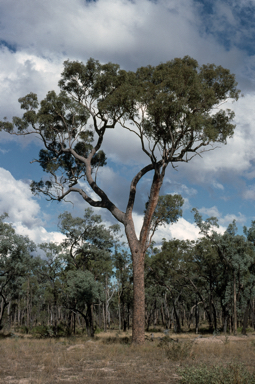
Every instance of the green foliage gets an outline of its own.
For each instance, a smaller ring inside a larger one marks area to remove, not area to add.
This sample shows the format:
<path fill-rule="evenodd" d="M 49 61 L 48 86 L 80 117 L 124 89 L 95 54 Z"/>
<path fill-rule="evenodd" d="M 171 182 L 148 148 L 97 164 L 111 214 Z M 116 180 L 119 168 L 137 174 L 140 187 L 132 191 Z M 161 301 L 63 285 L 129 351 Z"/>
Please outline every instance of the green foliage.
<path fill-rule="evenodd" d="M 215 366 L 199 365 L 183 368 L 179 370 L 179 373 L 182 377 L 179 384 L 255 384 L 255 375 L 247 370 L 244 365 L 231 363 L 225 366 L 221 365 Z"/>
<path fill-rule="evenodd" d="M 181 208 L 184 203 L 184 200 L 181 195 L 176 194 L 174 195 L 169 194 L 164 196 L 159 196 L 158 203 L 154 212 L 150 228 L 151 233 L 150 242 L 152 239 L 152 237 L 159 226 L 177 222 L 177 221 L 182 214 L 182 210 Z M 146 204 L 146 210 L 148 209 L 149 200 Z"/>
<path fill-rule="evenodd" d="M 52 337 L 54 336 L 54 332 L 52 328 L 52 327 L 44 325 L 40 325 L 36 326 L 31 329 L 31 333 L 34 338 L 45 338 Z"/>
<path fill-rule="evenodd" d="M 62 243 L 66 250 L 64 257 L 67 264 L 67 269 L 75 269 L 88 270 L 93 273 L 98 280 L 101 280 L 105 273 L 112 274 L 111 248 L 114 243 L 113 235 L 111 229 L 106 228 L 102 223 L 101 215 L 95 215 L 89 207 L 84 212 L 84 218 L 77 217 L 73 218 L 71 214 L 67 212 L 64 213 L 59 216 L 59 227 L 61 231 L 66 237 L 66 240 Z"/>
<path fill-rule="evenodd" d="M 225 142 L 227 136 L 232 135 L 234 126 L 228 123 L 234 117 L 229 110 L 225 112 L 221 110 L 215 114 L 208 114 L 215 104 L 216 105 L 228 97 L 238 98 L 239 93 L 236 89 L 236 83 L 233 75 L 227 70 L 219 66 L 211 65 L 204 65 L 200 68 L 196 60 L 187 56 L 182 59 L 176 59 L 152 68 L 151 66 L 139 68 L 136 73 L 140 83 L 140 95 L 142 102 L 146 105 L 148 113 L 148 117 L 145 122 L 146 132 L 148 137 L 159 142 L 162 147 L 168 147 L 168 143 L 172 142 L 172 137 L 178 137 L 181 128 L 188 134 L 181 139 L 180 146 L 186 147 L 189 143 L 190 138 L 193 142 L 192 132 L 197 138 L 199 137 L 204 141 L 218 141 Z"/>
<path fill-rule="evenodd" d="M 46 325 L 37 325 L 37 326 L 32 328 L 31 331 L 32 336 L 37 339 L 40 339 L 48 337 L 53 337 L 54 335 L 53 328 Z"/>
<path fill-rule="evenodd" d="M 36 94 L 31 93 L 19 99 L 21 108 L 25 110 L 22 118 L 14 117 L 12 122 L 0 121 L 0 128 L 10 133 L 18 132 L 20 134 L 37 133 L 44 142 L 45 148 L 41 150 L 37 161 L 50 176 L 47 181 L 32 182 L 31 187 L 34 193 L 42 192 L 51 198 L 60 200 L 72 191 L 81 192 L 81 188 L 73 189 L 81 178 L 87 180 L 92 188 L 101 198 L 105 196 L 92 184 L 91 173 L 106 164 L 106 157 L 101 148 L 103 138 L 107 130 L 115 127 L 117 123 L 136 134 L 141 142 L 141 148 L 149 158 L 153 166 L 146 171 L 171 163 L 182 161 L 189 161 L 200 148 L 214 142 L 226 143 L 227 138 L 233 136 L 234 128 L 232 122 L 234 115 L 233 111 L 219 109 L 219 104 L 229 98 L 238 99 L 240 91 L 238 90 L 234 75 L 227 69 L 211 64 L 199 66 L 196 60 L 186 56 L 182 59 L 178 58 L 154 67 L 150 66 L 138 68 L 136 72 L 121 70 L 119 65 L 111 63 L 103 64 L 91 58 L 85 63 L 66 60 L 59 84 L 60 92 L 57 96 L 54 90 L 49 92 L 39 105 Z M 110 206 L 92 200 L 82 192 L 82 196 L 92 205 L 110 209 Z M 161 159 L 157 160 L 156 148 L 161 148 Z M 130 129 L 130 124 L 138 127 L 137 131 Z M 88 123 L 90 117 L 93 122 L 93 129 Z"/>
<path fill-rule="evenodd" d="M 76 270 L 69 270 L 66 275 L 66 292 L 69 298 L 78 302 L 81 307 L 87 304 L 91 304 L 103 298 L 102 287 L 100 283 L 96 281 L 92 273 L 88 271 Z"/>
<path fill-rule="evenodd" d="M 33 263 L 32 256 L 32 252 L 35 248 L 35 246 L 28 238 L 16 234 L 11 225 L 2 221 L 8 216 L 5 214 L 0 216 L 0 295 L 2 303 L 2 311 L 0 311 L 0 328 L 5 310 L 10 301 L 16 299 L 21 291 L 24 280 L 29 274 L 31 271 Z"/>

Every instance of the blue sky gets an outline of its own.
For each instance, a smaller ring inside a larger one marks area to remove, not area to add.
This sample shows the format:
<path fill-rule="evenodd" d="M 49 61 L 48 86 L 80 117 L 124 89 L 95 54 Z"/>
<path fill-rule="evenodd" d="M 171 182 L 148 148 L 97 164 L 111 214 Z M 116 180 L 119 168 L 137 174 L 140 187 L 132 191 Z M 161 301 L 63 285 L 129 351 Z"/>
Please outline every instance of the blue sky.
<path fill-rule="evenodd" d="M 0 0 L 0 120 L 21 114 L 17 99 L 32 91 L 41 99 L 52 89 L 58 90 L 57 84 L 61 73 L 63 61 L 67 59 L 85 61 L 91 57 L 104 62 L 110 61 L 120 64 L 123 69 L 132 70 L 149 64 L 153 65 L 187 55 L 196 59 L 200 64 L 213 63 L 228 68 L 234 73 L 244 97 L 237 102 L 228 104 L 235 112 L 236 129 L 233 138 L 228 140 L 228 144 L 194 159 L 189 164 L 180 164 L 177 172 L 169 166 L 161 193 L 181 193 L 185 200 L 182 219 L 172 226 L 160 229 L 156 235 L 156 240 L 173 237 L 194 239 L 199 235 L 190 211 L 195 206 L 206 217 L 215 216 L 219 217 L 220 228 L 222 232 L 232 220 L 236 218 L 240 233 L 243 225 L 249 226 L 255 218 L 255 64 L 255 0 L 206 0 L 156 0 L 99 0 L 91 2 L 80 0 L 47 0 L 43 1 L 27 0 Z M 82 215 L 87 204 L 75 195 L 71 196 L 74 204 L 49 202 L 43 197 L 33 197 L 29 188 L 30 181 L 39 179 L 44 176 L 38 164 L 30 162 L 37 157 L 41 143 L 33 137 L 19 138 L 0 132 L 0 213 L 7 212 L 19 233 L 28 235 L 38 243 L 45 241 L 61 241 L 61 235 L 57 229 L 58 215 L 65 210 L 70 210 L 73 215 Z M 123 133 L 120 129 L 111 131 L 106 138 L 103 146 L 108 159 L 107 166 L 100 172 L 100 184 L 119 207 L 125 209 L 128 187 L 131 179 L 144 161 L 139 144 L 128 132 Z M 141 224 L 145 201 L 148 195 L 149 177 L 140 184 L 134 216 L 137 230 Z M 106 224 L 111 224 L 115 222 L 108 212 L 99 210 Z"/>

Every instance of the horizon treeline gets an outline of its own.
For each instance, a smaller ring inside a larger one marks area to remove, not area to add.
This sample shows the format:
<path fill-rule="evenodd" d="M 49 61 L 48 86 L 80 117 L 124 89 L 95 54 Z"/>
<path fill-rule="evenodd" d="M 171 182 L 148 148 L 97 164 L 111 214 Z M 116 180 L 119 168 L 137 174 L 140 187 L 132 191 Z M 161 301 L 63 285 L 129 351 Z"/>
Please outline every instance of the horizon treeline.
<path fill-rule="evenodd" d="M 0 216 L 0 329 L 30 333 L 41 336 L 64 336 L 83 332 L 92 337 L 98 332 L 114 328 L 125 331 L 132 327 L 133 293 L 132 260 L 126 245 L 122 241 L 118 225 L 107 227 L 103 224 L 102 219 L 89 208 L 85 210 L 84 217 L 73 217 L 68 211 L 59 216 L 59 228 L 66 238 L 61 244 L 43 243 L 37 246 L 27 237 L 17 235 L 12 225 L 6 222 L 7 214 Z M 217 218 L 210 218 L 204 221 L 198 211 L 194 209 L 195 221 L 200 230 L 200 238 L 195 241 L 172 239 L 163 239 L 161 247 L 157 249 L 153 243 L 146 254 L 145 267 L 145 331 L 161 328 L 172 330 L 177 333 L 184 331 L 196 331 L 207 330 L 216 334 L 220 332 L 236 334 L 239 328 L 244 335 L 249 327 L 255 328 L 255 220 L 249 228 L 244 227 L 244 235 L 238 234 L 235 222 L 231 223 L 223 234 L 217 233 Z"/>

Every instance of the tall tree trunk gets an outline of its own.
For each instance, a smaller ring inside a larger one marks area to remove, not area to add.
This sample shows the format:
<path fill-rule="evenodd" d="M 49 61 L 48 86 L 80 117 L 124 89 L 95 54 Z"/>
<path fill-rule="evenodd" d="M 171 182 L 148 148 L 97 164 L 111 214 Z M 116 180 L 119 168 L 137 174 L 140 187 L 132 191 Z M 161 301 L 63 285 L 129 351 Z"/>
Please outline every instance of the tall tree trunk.
<path fill-rule="evenodd" d="M 234 308 L 233 319 L 233 332 L 235 336 L 237 333 L 237 316 L 236 299 L 236 279 L 235 272 L 233 272 L 233 304 Z"/>
<path fill-rule="evenodd" d="M 89 329 L 88 328 L 89 333 L 88 331 L 88 336 L 93 337 L 94 337 L 94 333 L 93 318 L 93 304 L 88 304 L 87 309 L 87 313 Z"/>
<path fill-rule="evenodd" d="M 150 228 L 153 216 L 158 203 L 160 189 L 162 185 L 167 164 L 162 165 L 155 165 L 153 179 L 150 191 L 150 195 L 145 214 L 142 227 L 140 232 L 139 241 L 137 237 L 132 216 L 133 207 L 135 201 L 136 187 L 141 175 L 138 174 L 133 180 L 131 184 L 129 200 L 127 206 L 124 225 L 125 225 L 125 231 L 129 246 L 131 251 L 133 267 L 133 310 L 132 333 L 132 342 L 136 344 L 143 344 L 145 341 L 145 336 L 144 332 L 145 328 L 145 297 L 144 274 L 144 265 L 145 253 L 148 246 Z"/>
<path fill-rule="evenodd" d="M 173 306 L 174 314 L 176 322 L 175 331 L 176 333 L 180 333 L 181 331 L 181 329 L 179 317 L 176 307 L 175 303 L 176 305 L 174 298 L 173 300 Z"/>
<path fill-rule="evenodd" d="M 104 332 L 107 332 L 107 325 L 106 310 L 106 301 L 103 305 L 103 314 L 104 328 Z"/>
<path fill-rule="evenodd" d="M 18 298 L 18 313 L 17 322 L 18 326 L 21 326 L 21 308 L 20 299 L 20 295 Z"/>
<path fill-rule="evenodd" d="M 127 328 L 126 309 L 126 305 L 124 297 L 124 295 L 122 295 L 121 298 L 121 304 L 122 320 L 122 329 L 125 333 Z"/>
<path fill-rule="evenodd" d="M 132 332 L 132 339 L 133 343 L 138 344 L 143 344 L 145 340 L 145 297 L 144 274 L 144 262 L 145 252 L 142 252 L 140 243 L 137 239 L 135 231 L 134 224 L 132 218 L 128 223 L 125 228 L 126 234 L 131 252 L 132 257 L 133 273 L 133 309 Z"/>
<path fill-rule="evenodd" d="M 248 325 L 248 320 L 250 309 L 250 298 L 247 303 L 246 309 L 244 314 L 243 321 L 242 334 L 245 335 L 246 335 L 246 329 Z"/>
<path fill-rule="evenodd" d="M 76 332 L 76 314 L 77 313 L 73 312 L 73 333 L 75 336 Z"/>
<path fill-rule="evenodd" d="M 30 290 L 29 278 L 28 277 L 27 293 L 27 327 L 29 330 L 30 326 L 30 294 L 29 290 Z"/>
<path fill-rule="evenodd" d="M 216 309 L 213 301 L 212 304 L 211 302 L 213 312 L 214 326 L 215 331 L 217 331 L 218 327 L 217 320 L 217 314 Z"/>
<path fill-rule="evenodd" d="M 144 277 L 144 258 L 141 253 L 138 258 L 138 254 L 133 260 L 133 281 L 134 293 L 133 300 L 134 298 L 133 305 L 133 310 L 132 333 L 132 338 L 134 343 L 139 344 L 144 343 L 145 339 L 144 331 L 145 327 L 145 300 Z"/>
<path fill-rule="evenodd" d="M 252 327 L 255 331 L 255 326 L 254 315 L 255 317 L 254 310 L 254 300 L 253 298 L 252 305 L 252 314 L 251 318 L 252 322 Z"/>
<path fill-rule="evenodd" d="M 2 295 L 2 299 L 0 313 L 0 331 L 3 328 L 2 323 L 3 318 L 4 314 L 4 312 L 9 303 L 7 302 L 3 296 Z"/>
<path fill-rule="evenodd" d="M 129 331 L 130 325 L 130 305 L 128 302 L 127 307 L 127 327 Z"/>
<path fill-rule="evenodd" d="M 166 328 L 166 324 L 164 312 L 163 304 L 161 304 L 160 311 L 162 324 L 164 327 L 165 328 Z"/>
<path fill-rule="evenodd" d="M 121 331 L 121 308 L 120 295 L 119 288 L 118 290 L 118 310 L 119 326 L 119 331 Z"/>
<path fill-rule="evenodd" d="M 197 335 L 199 332 L 199 314 L 198 301 L 196 300 L 195 315 L 195 331 Z"/>

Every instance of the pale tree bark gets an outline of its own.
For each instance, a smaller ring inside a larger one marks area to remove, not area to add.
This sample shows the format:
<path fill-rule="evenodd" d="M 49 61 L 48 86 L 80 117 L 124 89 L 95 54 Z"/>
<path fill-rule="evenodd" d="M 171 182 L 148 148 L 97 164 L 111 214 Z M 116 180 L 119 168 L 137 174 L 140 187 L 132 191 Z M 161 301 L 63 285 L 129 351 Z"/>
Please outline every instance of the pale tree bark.
<path fill-rule="evenodd" d="M 233 274 L 233 308 L 234 306 L 233 315 L 233 332 L 235 336 L 237 333 L 237 312 L 236 301 L 237 303 L 236 296 L 237 296 L 236 291 L 236 276 L 234 271 Z"/>

